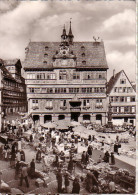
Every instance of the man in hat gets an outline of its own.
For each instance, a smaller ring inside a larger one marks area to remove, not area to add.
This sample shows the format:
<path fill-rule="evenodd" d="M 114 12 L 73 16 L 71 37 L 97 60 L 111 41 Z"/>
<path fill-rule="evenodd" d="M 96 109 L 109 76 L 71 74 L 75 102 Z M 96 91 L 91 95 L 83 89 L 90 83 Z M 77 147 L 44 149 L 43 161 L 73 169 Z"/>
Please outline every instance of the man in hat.
<path fill-rule="evenodd" d="M 29 189 L 28 175 L 28 167 L 26 166 L 22 166 L 21 172 L 20 185 L 21 187 L 22 185 L 23 180 L 25 180 L 26 184 L 26 185 Z"/>
<path fill-rule="evenodd" d="M 58 169 L 58 171 L 56 177 L 58 185 L 58 193 L 62 193 L 62 176 L 61 169 Z"/>

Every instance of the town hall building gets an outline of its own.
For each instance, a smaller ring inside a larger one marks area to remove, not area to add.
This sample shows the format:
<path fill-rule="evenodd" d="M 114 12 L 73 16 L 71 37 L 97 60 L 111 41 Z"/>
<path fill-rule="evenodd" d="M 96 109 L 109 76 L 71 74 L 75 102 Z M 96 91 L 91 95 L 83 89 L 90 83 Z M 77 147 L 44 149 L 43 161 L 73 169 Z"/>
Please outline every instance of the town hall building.
<path fill-rule="evenodd" d="M 69 121 L 73 120 L 81 122 L 85 121 L 88 122 L 92 122 L 100 124 L 105 124 L 107 119 L 108 103 L 107 105 L 106 94 L 107 72 L 108 67 L 105 54 L 104 45 L 103 41 L 97 40 L 96 39 L 92 42 L 75 42 L 71 27 L 71 21 L 70 24 L 69 33 L 66 33 L 65 27 L 63 28 L 63 32 L 61 36 L 61 41 L 57 42 L 30 42 L 26 49 L 26 55 L 24 63 L 25 77 L 27 89 L 28 110 L 34 121 L 39 120 L 41 124 L 50 121 L 55 121 L 65 119 Z"/>

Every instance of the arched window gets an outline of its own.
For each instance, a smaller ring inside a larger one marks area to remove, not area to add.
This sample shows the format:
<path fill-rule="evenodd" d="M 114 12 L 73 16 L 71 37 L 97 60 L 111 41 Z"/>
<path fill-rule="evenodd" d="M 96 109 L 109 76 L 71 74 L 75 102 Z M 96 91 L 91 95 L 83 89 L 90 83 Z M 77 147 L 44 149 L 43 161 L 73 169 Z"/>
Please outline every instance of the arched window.
<path fill-rule="evenodd" d="M 81 49 L 84 50 L 86 48 L 83 46 L 81 46 Z"/>

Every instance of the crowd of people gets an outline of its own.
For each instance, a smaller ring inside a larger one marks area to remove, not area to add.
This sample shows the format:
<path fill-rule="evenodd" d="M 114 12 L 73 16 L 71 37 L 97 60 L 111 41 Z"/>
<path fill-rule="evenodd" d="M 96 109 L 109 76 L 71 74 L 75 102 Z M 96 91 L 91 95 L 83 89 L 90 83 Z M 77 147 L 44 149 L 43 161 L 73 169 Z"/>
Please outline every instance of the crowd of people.
<path fill-rule="evenodd" d="M 26 125 L 22 125 L 19 121 L 17 121 L 11 124 L 9 123 L 5 124 L 4 132 L 7 132 L 8 138 L 5 144 L 1 144 L 0 149 L 0 160 L 5 160 L 10 162 L 10 166 L 15 169 L 15 179 L 19 179 L 19 185 L 22 186 L 24 180 L 29 189 L 29 183 L 28 176 L 32 179 L 36 178 L 36 163 L 42 164 L 42 171 L 48 174 L 54 170 L 56 175 L 57 183 L 57 193 L 70 193 L 79 194 L 81 187 L 81 179 L 83 178 L 77 176 L 77 171 L 74 169 L 78 161 L 82 164 L 84 170 L 90 162 L 94 161 L 93 154 L 94 150 L 98 148 L 96 144 L 99 144 L 96 139 L 95 135 L 90 135 L 86 138 L 80 136 L 76 134 L 72 131 L 66 132 L 60 132 L 54 129 L 50 129 L 47 131 L 43 128 L 36 128 L 30 123 L 26 128 Z M 106 150 L 105 143 L 104 145 L 103 139 L 100 144 L 101 149 L 101 153 L 97 159 L 96 163 L 100 163 L 104 162 L 115 166 L 115 161 L 114 152 L 118 153 L 117 146 L 115 146 L 119 143 L 119 139 L 120 138 L 116 137 L 116 141 L 114 145 L 114 151 L 115 152 Z M 87 170 L 86 179 L 86 188 L 90 193 L 94 192 L 98 192 L 98 188 L 99 182 L 98 177 L 99 173 L 95 170 Z M 25 144 L 29 144 L 30 148 L 34 149 L 36 155 L 34 159 L 33 157 L 30 163 L 26 162 L 26 156 L 24 146 Z M 115 192 L 115 188 L 112 180 L 109 181 L 109 192 Z M 84 147 L 84 151 L 79 152 L 78 149 L 79 144 Z M 26 130 L 30 130 L 31 132 L 28 136 L 24 136 L 24 132 L 26 132 Z M 50 162 L 50 155 L 54 156 L 52 162 Z M 76 160 L 76 155 L 79 154 L 80 158 Z M 10 139 L 14 137 L 14 139 Z M 72 188 L 72 190 L 69 189 Z"/>

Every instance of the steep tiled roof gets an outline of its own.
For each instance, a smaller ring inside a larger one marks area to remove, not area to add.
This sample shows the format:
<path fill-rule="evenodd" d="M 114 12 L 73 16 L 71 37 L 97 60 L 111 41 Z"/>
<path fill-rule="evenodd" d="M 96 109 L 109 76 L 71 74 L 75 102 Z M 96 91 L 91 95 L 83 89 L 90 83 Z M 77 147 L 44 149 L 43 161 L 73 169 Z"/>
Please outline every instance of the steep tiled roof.
<path fill-rule="evenodd" d="M 107 88 L 107 94 L 109 94 L 114 86 L 116 82 L 121 74 L 122 71 L 119 72 L 111 77 L 108 83 Z"/>
<path fill-rule="evenodd" d="M 134 90 L 136 91 L 136 84 L 134 85 L 132 85 Z"/>
<path fill-rule="evenodd" d="M 100 68 L 107 69 L 108 67 L 105 54 L 104 45 L 102 41 L 100 42 L 74 42 L 73 45 L 71 45 L 69 46 L 71 51 L 76 55 L 76 67 L 81 68 Z M 56 51 L 59 51 L 60 46 L 60 42 L 30 42 L 27 48 L 26 49 L 26 58 L 24 62 L 24 68 L 52 68 L 53 61 L 53 57 L 56 53 Z M 82 53 L 85 53 L 85 55 L 83 58 Z M 82 63 L 82 61 L 87 61 L 84 63 Z M 46 54 L 45 58 L 44 55 L 44 54 Z M 44 62 L 45 60 L 45 64 Z"/>
<path fill-rule="evenodd" d="M 129 82 L 134 90 L 135 92 L 136 90 L 134 85 L 132 85 L 132 84 L 124 71 L 125 70 L 122 70 L 116 74 L 110 78 L 110 79 L 107 85 L 107 94 L 110 94 L 111 91 L 117 81 L 120 76 L 123 71 L 126 76 Z"/>
<path fill-rule="evenodd" d="M 18 59 L 11 59 L 9 60 L 2 60 L 4 61 L 4 65 L 14 65 L 20 60 Z"/>
<path fill-rule="evenodd" d="M 4 65 L 4 61 L 2 60 L 0 63 L 0 69 L 2 70 L 4 77 L 12 80 L 15 80 L 12 76 L 10 72 L 8 71 Z"/>
<path fill-rule="evenodd" d="M 6 60 L 4 60 L 0 59 L 0 67 L 3 73 L 4 77 L 15 81 L 18 82 L 19 80 L 13 77 L 11 73 L 7 70 L 6 65 L 13 65 L 17 63 L 20 59 Z M 21 75 L 20 79 L 23 84 L 25 81 L 25 80 Z"/>

